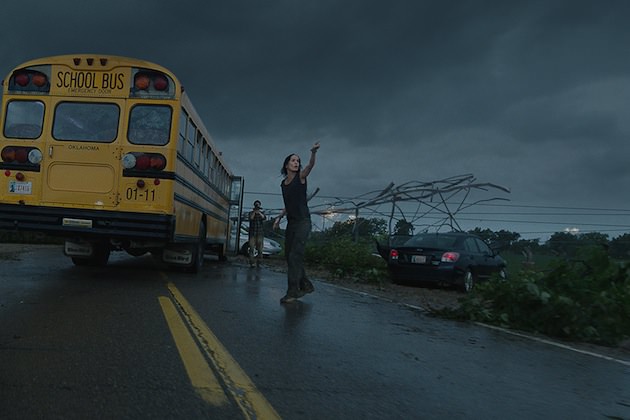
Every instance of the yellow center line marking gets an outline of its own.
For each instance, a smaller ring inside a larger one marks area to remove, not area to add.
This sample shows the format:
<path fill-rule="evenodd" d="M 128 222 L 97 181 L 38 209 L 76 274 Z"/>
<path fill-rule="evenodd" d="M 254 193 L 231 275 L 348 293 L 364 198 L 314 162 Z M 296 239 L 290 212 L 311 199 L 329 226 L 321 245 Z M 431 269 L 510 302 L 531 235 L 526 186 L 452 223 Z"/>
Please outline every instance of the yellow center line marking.
<path fill-rule="evenodd" d="M 279 415 L 254 384 L 248 376 L 208 327 L 194 309 L 174 285 L 169 282 L 167 286 L 172 295 L 174 300 L 183 314 L 184 320 L 195 334 L 199 344 L 218 373 L 226 387 L 247 419 L 280 419 Z"/>
<path fill-rule="evenodd" d="M 208 365 L 204 357 L 193 338 L 189 333 L 174 304 L 169 298 L 162 296 L 158 298 L 170 330 L 192 385 L 203 400 L 215 406 L 220 406 L 228 403 L 227 397 L 218 380 Z"/>

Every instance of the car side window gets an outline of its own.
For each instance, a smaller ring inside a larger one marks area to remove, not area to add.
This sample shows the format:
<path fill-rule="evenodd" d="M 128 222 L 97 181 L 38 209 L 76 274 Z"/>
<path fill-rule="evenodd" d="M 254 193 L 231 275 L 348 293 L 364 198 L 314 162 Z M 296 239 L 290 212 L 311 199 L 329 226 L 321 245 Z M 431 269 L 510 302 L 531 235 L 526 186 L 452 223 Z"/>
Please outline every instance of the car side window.
<path fill-rule="evenodd" d="M 464 242 L 464 246 L 467 251 L 474 253 L 478 253 L 479 251 L 475 238 L 466 238 Z"/>
<path fill-rule="evenodd" d="M 493 255 L 493 253 L 489 246 L 486 243 L 479 239 L 475 238 L 475 240 L 479 248 L 480 252 L 484 254 Z"/>

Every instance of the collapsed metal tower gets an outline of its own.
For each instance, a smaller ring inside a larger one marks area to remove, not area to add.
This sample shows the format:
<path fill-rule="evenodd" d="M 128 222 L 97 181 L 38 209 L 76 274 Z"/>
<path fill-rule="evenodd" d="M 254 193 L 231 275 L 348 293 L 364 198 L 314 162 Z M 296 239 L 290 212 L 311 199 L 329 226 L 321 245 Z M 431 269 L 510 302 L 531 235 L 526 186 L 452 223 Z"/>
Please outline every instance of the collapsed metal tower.
<path fill-rule="evenodd" d="M 352 214 L 357 221 L 361 209 L 370 208 L 373 213 L 378 213 L 378 207 L 383 205 L 392 204 L 389 214 L 380 213 L 381 216 L 389 216 L 389 234 L 392 234 L 392 223 L 396 220 L 405 220 L 413 225 L 421 219 L 434 220 L 428 223 L 422 223 L 426 230 L 434 229 L 438 230 L 444 226 L 448 226 L 453 230 L 462 230 L 456 220 L 457 214 L 463 210 L 480 203 L 499 200 L 509 201 L 508 199 L 497 197 L 478 199 L 471 202 L 466 201 L 474 190 L 488 191 L 492 189 L 510 193 L 508 188 L 493 183 L 479 182 L 471 173 L 428 182 L 416 181 L 410 181 L 397 186 L 392 182 L 385 189 L 370 192 L 350 199 L 335 197 L 334 201 L 311 207 L 311 213 L 325 217 L 332 214 Z M 401 206 L 402 203 L 413 203 L 417 206 L 411 218 L 407 217 Z"/>

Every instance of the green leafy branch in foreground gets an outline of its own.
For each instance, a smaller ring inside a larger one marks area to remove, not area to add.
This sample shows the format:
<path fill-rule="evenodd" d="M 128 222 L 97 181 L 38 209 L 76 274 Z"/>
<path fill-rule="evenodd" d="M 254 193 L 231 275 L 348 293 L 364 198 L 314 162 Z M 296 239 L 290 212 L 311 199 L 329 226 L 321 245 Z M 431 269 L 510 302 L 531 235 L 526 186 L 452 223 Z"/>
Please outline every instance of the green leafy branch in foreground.
<path fill-rule="evenodd" d="M 580 249 L 576 259 L 556 261 L 550 265 L 550 269 L 544 272 L 523 271 L 504 281 L 497 278 L 477 286 L 472 292 L 461 299 L 459 308 L 435 311 L 436 314 L 459 319 L 471 320 L 566 339 L 583 341 L 606 345 L 615 345 L 630 336 L 630 266 L 611 259 L 603 248 Z"/>

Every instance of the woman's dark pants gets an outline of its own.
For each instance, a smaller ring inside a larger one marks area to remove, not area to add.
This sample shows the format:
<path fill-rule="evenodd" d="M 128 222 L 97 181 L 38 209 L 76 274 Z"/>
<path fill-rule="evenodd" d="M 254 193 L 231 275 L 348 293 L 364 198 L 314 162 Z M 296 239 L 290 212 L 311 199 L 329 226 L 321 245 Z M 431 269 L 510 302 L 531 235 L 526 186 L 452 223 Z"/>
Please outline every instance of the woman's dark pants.
<path fill-rule="evenodd" d="M 307 282 L 304 266 L 304 259 L 306 242 L 311 232 L 311 219 L 303 219 L 301 220 L 289 220 L 285 233 L 285 252 L 288 268 L 288 286 L 287 295 L 298 297 L 301 283 Z"/>

